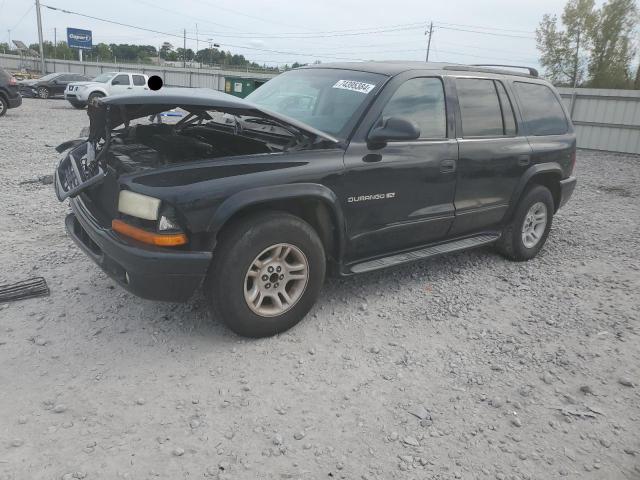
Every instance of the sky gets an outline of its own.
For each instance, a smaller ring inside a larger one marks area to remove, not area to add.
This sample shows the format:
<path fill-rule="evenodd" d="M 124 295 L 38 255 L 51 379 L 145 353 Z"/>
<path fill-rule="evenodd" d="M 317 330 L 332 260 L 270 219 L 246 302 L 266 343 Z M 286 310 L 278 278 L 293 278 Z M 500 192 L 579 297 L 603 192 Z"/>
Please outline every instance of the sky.
<path fill-rule="evenodd" d="M 183 29 L 187 30 L 187 48 L 205 48 L 209 42 L 218 43 L 222 49 L 243 55 L 249 60 L 271 66 L 319 60 L 323 62 L 350 60 L 425 60 L 428 37 L 425 33 L 430 22 L 434 23 L 429 60 L 462 63 L 504 63 L 533 66 L 539 64 L 535 41 L 535 29 L 544 13 L 560 14 L 566 0 L 538 0 L 534 1 L 484 0 L 435 1 L 423 0 L 173 0 L 111 0 L 107 1 L 55 0 L 41 0 L 42 4 L 161 32 L 154 33 L 52 10 L 42 6 L 43 39 L 53 41 L 56 28 L 58 41 L 64 39 L 67 27 L 92 30 L 94 43 L 123 43 L 150 44 L 158 47 L 166 40 L 176 47 L 183 47 Z M 28 44 L 37 42 L 37 26 L 34 2 L 30 0 L 0 0 L 0 43 L 16 38 Z"/>

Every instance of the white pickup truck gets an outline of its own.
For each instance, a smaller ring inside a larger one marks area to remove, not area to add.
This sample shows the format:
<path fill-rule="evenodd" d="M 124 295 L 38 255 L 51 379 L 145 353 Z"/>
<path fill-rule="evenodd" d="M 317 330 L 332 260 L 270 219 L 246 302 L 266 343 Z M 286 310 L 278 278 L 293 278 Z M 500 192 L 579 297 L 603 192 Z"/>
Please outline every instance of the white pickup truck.
<path fill-rule="evenodd" d="M 96 98 L 125 93 L 139 93 L 143 90 L 148 90 L 147 82 L 149 76 L 141 74 L 126 72 L 108 72 L 102 74 L 88 82 L 73 82 L 68 84 L 64 93 L 65 98 L 70 104 L 76 108 L 82 109 L 91 101 Z"/>

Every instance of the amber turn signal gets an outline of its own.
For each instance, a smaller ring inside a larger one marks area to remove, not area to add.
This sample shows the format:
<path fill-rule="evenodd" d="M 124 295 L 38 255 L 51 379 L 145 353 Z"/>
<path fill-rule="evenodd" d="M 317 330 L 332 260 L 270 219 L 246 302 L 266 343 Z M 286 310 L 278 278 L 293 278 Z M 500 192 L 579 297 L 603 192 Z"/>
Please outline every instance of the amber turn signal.
<path fill-rule="evenodd" d="M 188 242 L 187 237 L 184 233 L 164 234 L 157 234 L 131 225 L 119 219 L 114 219 L 112 222 L 112 229 L 121 234 L 139 241 L 145 243 L 157 246 L 168 247 L 184 245 Z"/>

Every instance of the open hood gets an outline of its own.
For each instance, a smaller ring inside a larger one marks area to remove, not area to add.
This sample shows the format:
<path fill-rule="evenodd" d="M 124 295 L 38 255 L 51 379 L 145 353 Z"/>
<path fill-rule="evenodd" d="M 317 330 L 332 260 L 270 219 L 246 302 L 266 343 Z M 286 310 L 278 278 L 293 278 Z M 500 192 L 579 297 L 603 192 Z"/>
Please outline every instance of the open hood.
<path fill-rule="evenodd" d="M 240 98 L 222 92 L 206 89 L 164 88 L 159 91 L 146 91 L 140 94 L 127 94 L 108 97 L 100 100 L 94 105 L 90 105 L 88 113 L 90 117 L 90 140 L 97 140 L 104 136 L 107 123 L 111 130 L 123 124 L 127 124 L 132 120 L 159 113 L 178 107 L 191 113 L 205 112 L 211 110 L 239 115 L 255 116 L 270 119 L 285 126 L 290 126 L 299 131 L 320 139 L 338 143 L 338 139 L 311 126 L 290 117 L 273 112 Z"/>

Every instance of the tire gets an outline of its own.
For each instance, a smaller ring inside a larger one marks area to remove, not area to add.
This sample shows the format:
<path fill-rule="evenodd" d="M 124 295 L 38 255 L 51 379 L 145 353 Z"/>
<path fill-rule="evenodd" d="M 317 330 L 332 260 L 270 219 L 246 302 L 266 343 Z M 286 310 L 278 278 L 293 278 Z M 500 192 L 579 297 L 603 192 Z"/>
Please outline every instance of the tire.
<path fill-rule="evenodd" d="M 49 89 L 45 87 L 39 87 L 37 90 L 38 97 L 42 99 L 46 99 L 50 98 L 51 93 Z"/>
<path fill-rule="evenodd" d="M 0 96 L 0 117 L 4 116 L 6 113 L 8 109 L 8 103 L 6 99 L 1 95 Z"/>
<path fill-rule="evenodd" d="M 324 281 L 326 266 L 326 259 L 322 243 L 314 229 L 306 221 L 284 212 L 264 211 L 250 216 L 230 226 L 223 233 L 214 253 L 214 258 L 204 286 L 205 295 L 209 301 L 213 316 L 222 320 L 228 327 L 239 335 L 256 338 L 270 336 L 287 330 L 301 321 L 315 303 Z M 287 302 L 281 291 L 286 292 L 291 302 Z M 257 260 L 264 264 L 260 268 L 255 267 Z M 256 295 L 252 308 L 249 299 Z M 274 292 L 281 304 L 277 305 L 274 298 Z M 306 270 L 300 268 L 306 259 Z M 277 256 L 279 246 L 282 257 Z M 255 278 L 249 271 L 255 271 Z M 287 255 L 287 247 L 292 248 Z"/>
<path fill-rule="evenodd" d="M 94 93 L 89 94 L 87 103 L 89 104 L 93 104 L 97 99 L 102 98 L 105 96 L 103 93 L 99 92 L 94 92 Z"/>
<path fill-rule="evenodd" d="M 86 104 L 82 103 L 74 102 L 68 102 L 76 109 L 82 109 L 86 108 Z"/>
<path fill-rule="evenodd" d="M 553 197 L 548 188 L 540 185 L 531 185 L 524 193 L 519 202 L 510 224 L 506 226 L 496 245 L 498 251 L 507 258 L 514 261 L 526 261 L 535 257 L 545 244 L 552 224 L 553 214 L 555 210 Z M 540 219 L 544 210 L 544 220 Z"/>

